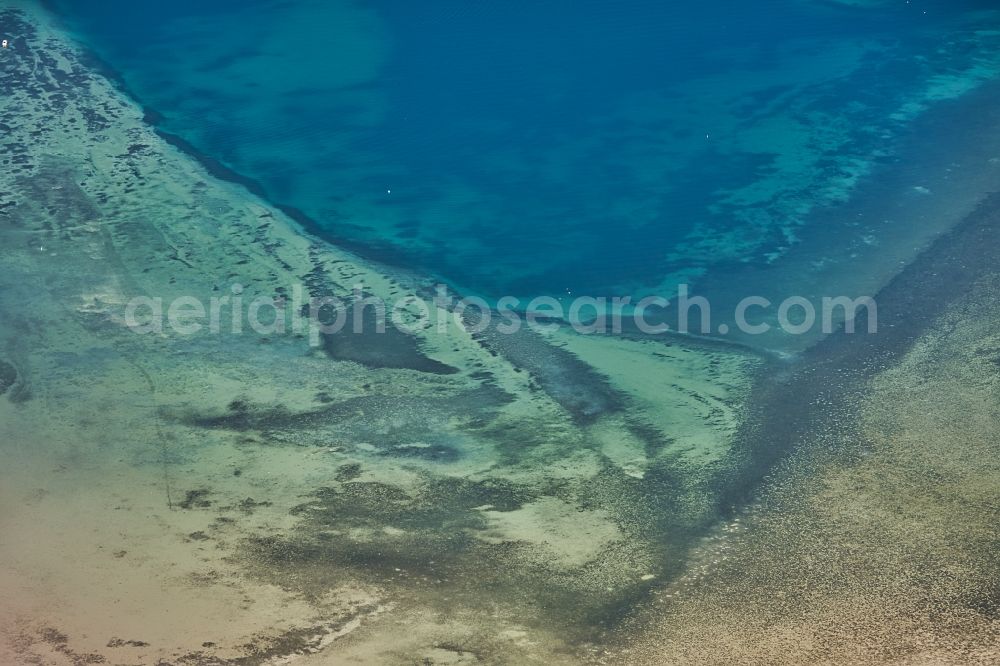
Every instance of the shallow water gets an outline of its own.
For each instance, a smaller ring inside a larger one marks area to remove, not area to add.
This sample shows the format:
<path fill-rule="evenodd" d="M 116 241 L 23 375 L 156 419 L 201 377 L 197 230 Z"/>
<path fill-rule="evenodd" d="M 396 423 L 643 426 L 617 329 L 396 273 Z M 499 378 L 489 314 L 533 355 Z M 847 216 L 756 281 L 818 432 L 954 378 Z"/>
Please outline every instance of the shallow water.
<path fill-rule="evenodd" d="M 620 16 L 595 5 L 492 6 L 286 3 L 65 6 L 62 12 L 106 62 L 101 68 L 28 0 L 0 13 L 0 30 L 14 41 L 0 56 L 0 119 L 6 152 L 0 180 L 0 599 L 0 663 L 325 664 L 329 663 L 873 663 L 901 650 L 932 663 L 964 663 L 990 652 L 995 562 L 996 359 L 994 261 L 1000 140 L 993 15 L 969 5 L 783 2 L 749 8 L 719 4 L 682 11 L 647 4 Z M 679 336 L 581 335 L 566 327 L 507 335 L 460 326 L 316 338 L 294 330 L 136 334 L 123 315 L 134 296 L 211 298 L 241 283 L 243 298 L 283 296 L 299 282 L 312 296 L 346 292 L 355 283 L 382 301 L 429 298 L 436 275 L 483 294 L 653 290 L 691 279 L 724 312 L 749 291 L 771 297 L 879 293 L 881 334 L 742 338 L 750 347 Z M 305 211 L 333 243 L 307 235 L 275 200 Z M 147 111 L 107 80 L 112 67 Z"/>

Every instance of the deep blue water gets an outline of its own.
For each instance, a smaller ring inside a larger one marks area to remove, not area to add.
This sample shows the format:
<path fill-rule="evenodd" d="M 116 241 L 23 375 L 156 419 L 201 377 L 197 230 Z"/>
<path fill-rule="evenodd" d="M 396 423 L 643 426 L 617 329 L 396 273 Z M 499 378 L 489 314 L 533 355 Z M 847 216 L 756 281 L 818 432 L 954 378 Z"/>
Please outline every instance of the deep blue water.
<path fill-rule="evenodd" d="M 161 127 L 261 184 L 271 199 L 300 208 L 334 240 L 346 240 L 474 291 L 495 296 L 648 290 L 728 270 L 734 264 L 778 262 L 816 210 L 849 197 L 853 187 L 887 156 L 938 76 L 990 78 L 973 67 L 996 54 L 996 40 L 975 31 L 992 27 L 995 17 L 974 14 L 988 3 L 885 2 L 866 8 L 802 0 L 607 3 L 589 0 L 526 2 L 367 2 L 188 0 L 160 3 L 107 0 L 97 4 L 61 0 L 52 3 L 84 40 L 121 75 L 132 93 L 162 116 Z"/>

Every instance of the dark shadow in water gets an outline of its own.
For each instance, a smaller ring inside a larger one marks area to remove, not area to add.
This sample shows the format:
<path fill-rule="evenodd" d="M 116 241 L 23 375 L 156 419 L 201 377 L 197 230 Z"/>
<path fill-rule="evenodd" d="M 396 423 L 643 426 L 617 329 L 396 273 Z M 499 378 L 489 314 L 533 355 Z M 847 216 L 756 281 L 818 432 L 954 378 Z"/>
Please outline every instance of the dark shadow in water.
<path fill-rule="evenodd" d="M 4 361 L 0 360 L 0 395 L 3 394 L 16 383 L 18 374 L 14 366 Z"/>
<path fill-rule="evenodd" d="M 333 359 L 351 361 L 373 368 L 398 368 L 442 375 L 455 374 L 458 369 L 430 358 L 420 352 L 417 339 L 413 336 L 403 332 L 387 321 L 378 326 L 376 311 L 372 308 L 365 308 L 362 312 L 361 333 L 355 332 L 354 313 L 348 308 L 345 324 L 340 332 L 322 335 L 323 350 Z"/>
<path fill-rule="evenodd" d="M 622 410 L 626 400 L 599 374 L 569 351 L 552 346 L 538 334 L 528 329 L 522 328 L 515 333 L 504 334 L 492 326 L 474 336 L 491 354 L 501 356 L 515 368 L 528 371 L 542 390 L 571 414 L 577 423 L 585 424 L 594 422 L 602 415 Z"/>

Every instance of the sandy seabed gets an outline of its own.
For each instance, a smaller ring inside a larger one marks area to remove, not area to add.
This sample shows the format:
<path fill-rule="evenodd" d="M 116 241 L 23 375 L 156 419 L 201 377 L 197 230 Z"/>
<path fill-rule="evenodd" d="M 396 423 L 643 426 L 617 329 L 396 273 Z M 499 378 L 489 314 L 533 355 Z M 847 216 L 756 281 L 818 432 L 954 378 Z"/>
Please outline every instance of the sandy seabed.
<path fill-rule="evenodd" d="M 247 297 L 281 295 L 291 284 L 305 284 L 313 295 L 348 294 L 355 283 L 388 302 L 427 291 L 425 279 L 361 259 L 308 236 L 282 213 L 235 184 L 219 180 L 143 122 L 143 113 L 41 14 L 25 6 L 0 13 L 13 47 L 0 55 L 0 111 L 5 149 L 0 177 L 0 534 L 0 662 L 25 664 L 536 663 L 989 663 L 996 653 L 997 359 L 995 283 L 985 279 L 932 322 L 912 349 L 859 383 L 849 428 L 831 418 L 777 467 L 748 506 L 722 482 L 758 482 L 760 453 L 782 389 L 769 378 L 793 371 L 756 352 L 709 343 L 527 334 L 506 338 L 426 331 L 311 347 L 304 335 L 133 333 L 122 324 L 124 304 L 138 295 L 212 297 L 240 282 Z M 759 415 L 752 406 L 762 390 L 771 412 Z M 805 407 L 836 417 L 838 408 L 809 403 Z"/>

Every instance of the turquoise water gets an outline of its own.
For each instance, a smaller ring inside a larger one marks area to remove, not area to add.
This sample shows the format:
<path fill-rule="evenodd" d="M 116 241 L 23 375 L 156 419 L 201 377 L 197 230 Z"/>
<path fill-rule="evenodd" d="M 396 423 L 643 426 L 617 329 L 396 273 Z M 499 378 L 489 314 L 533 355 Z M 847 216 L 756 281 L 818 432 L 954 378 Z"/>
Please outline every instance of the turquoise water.
<path fill-rule="evenodd" d="M 724 276 L 736 266 L 779 264 L 821 209 L 845 201 L 879 164 L 891 159 L 898 139 L 925 109 L 994 77 L 998 43 L 986 2 L 835 3 L 792 0 L 612 4 L 587 0 L 530 3 L 284 2 L 185 1 L 151 4 L 115 0 L 87 4 L 60 0 L 53 5 L 147 107 L 157 112 L 160 127 L 258 183 L 272 200 L 301 209 L 334 241 L 354 244 L 368 254 L 449 280 L 464 289 L 492 296 L 519 296 L 647 292 Z"/>

